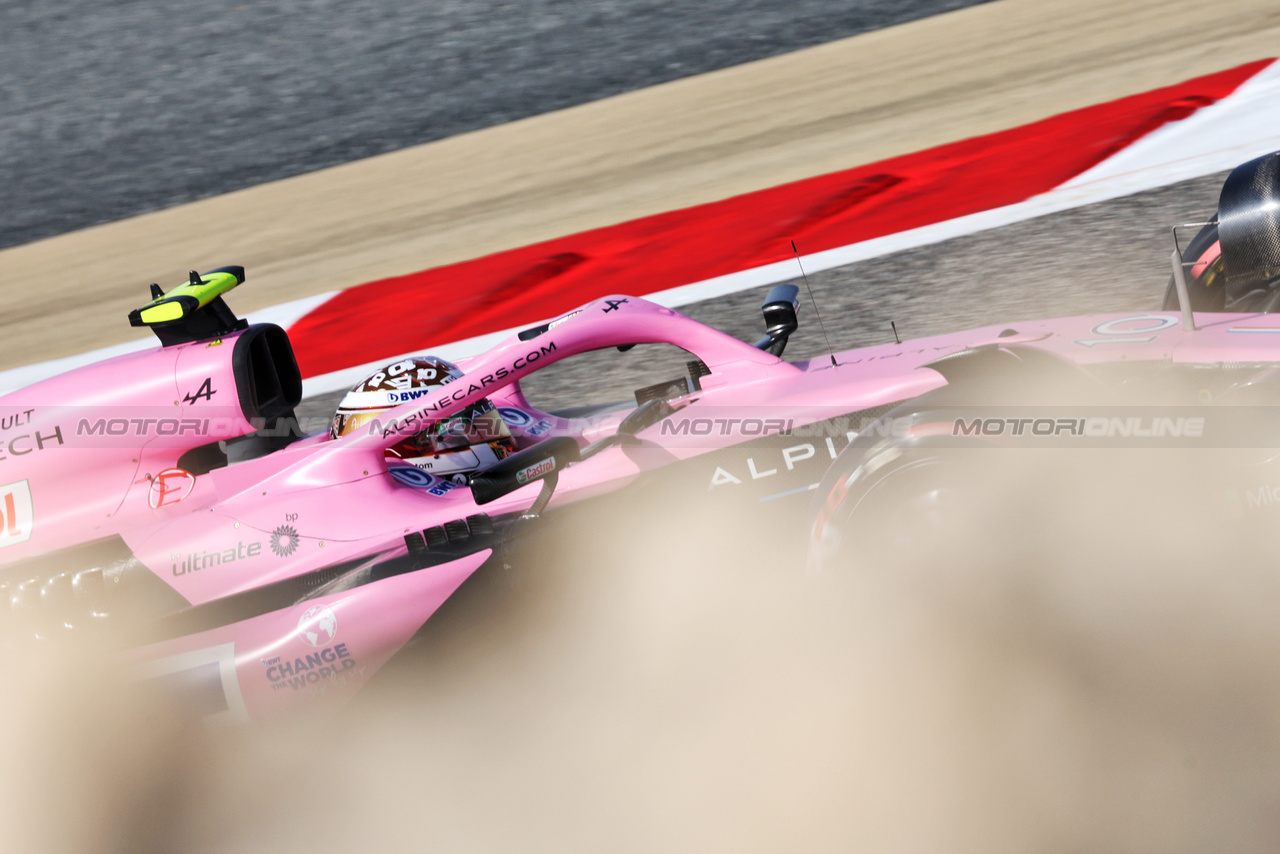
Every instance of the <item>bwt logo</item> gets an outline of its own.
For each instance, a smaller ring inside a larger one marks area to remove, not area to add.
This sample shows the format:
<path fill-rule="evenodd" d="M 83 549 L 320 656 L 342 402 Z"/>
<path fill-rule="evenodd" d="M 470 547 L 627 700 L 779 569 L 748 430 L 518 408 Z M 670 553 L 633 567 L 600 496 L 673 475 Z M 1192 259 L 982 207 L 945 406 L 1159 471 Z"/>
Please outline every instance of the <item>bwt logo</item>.
<path fill-rule="evenodd" d="M 0 486 L 0 549 L 28 541 L 34 526 L 34 518 L 32 500 L 28 481 L 24 480 L 14 483 Z"/>
<path fill-rule="evenodd" d="M 400 392 L 388 392 L 388 401 L 394 403 L 406 402 L 417 399 L 426 395 L 435 390 L 434 388 L 419 389 Z"/>

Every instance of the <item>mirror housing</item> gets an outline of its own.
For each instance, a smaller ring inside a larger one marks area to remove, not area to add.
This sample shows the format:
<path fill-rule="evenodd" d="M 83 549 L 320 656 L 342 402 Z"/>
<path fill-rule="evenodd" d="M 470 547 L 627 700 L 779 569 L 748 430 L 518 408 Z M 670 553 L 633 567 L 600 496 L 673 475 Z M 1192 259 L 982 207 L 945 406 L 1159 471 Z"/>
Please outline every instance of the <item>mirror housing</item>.
<path fill-rule="evenodd" d="M 784 350 L 790 336 L 798 327 L 798 286 L 788 284 L 773 287 L 767 294 L 762 305 L 762 312 L 766 326 L 766 335 L 755 343 L 755 347 L 780 357 Z"/>

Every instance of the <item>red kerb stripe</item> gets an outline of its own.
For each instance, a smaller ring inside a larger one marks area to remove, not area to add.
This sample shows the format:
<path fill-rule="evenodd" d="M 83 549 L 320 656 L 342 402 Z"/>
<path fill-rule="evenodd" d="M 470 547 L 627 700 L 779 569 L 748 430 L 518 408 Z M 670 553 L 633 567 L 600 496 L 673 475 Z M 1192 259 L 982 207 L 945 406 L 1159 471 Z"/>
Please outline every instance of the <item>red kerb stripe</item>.
<path fill-rule="evenodd" d="M 1166 123 L 1178 120 L 1228 95 L 1271 62 L 1263 60 L 1161 89 L 1062 114 L 1017 128 L 710 203 L 634 220 L 476 259 L 350 288 L 311 312 L 289 330 L 305 377 L 544 319 L 610 293 L 646 294 L 790 258 L 790 240 L 795 240 L 803 253 L 817 252 L 1020 202 L 1069 180 Z"/>

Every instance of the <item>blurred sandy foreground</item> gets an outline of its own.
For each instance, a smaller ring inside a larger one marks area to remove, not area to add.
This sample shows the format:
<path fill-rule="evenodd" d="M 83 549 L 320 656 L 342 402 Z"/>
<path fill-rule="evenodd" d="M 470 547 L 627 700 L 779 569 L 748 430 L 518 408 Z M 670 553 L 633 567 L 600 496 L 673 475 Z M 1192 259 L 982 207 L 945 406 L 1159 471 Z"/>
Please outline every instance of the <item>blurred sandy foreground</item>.
<path fill-rule="evenodd" d="M 1116 494 L 1014 462 L 953 521 L 976 534 L 914 561 L 889 548 L 840 571 L 806 572 L 794 543 L 769 535 L 781 528 L 708 515 L 700 495 L 614 500 L 547 524 L 544 550 L 511 572 L 463 589 L 407 652 L 341 715 L 232 731 L 191 727 L 119 690 L 116 670 L 82 650 L 71 663 L 46 653 L 12 652 L 1 666 L 8 701 L 0 711 L 0 830 L 7 850 L 30 852 L 707 851 L 953 852 L 1274 850 L 1280 841 L 1279 577 L 1275 537 L 1248 542 L 1171 502 L 1134 500 L 1186 488 L 1153 466 L 1141 487 Z"/>
<path fill-rule="evenodd" d="M 791 181 L 1018 125 L 1071 109 L 1169 84 L 1280 53 L 1280 13 L 1270 0 L 1001 0 L 995 2 L 461 136 L 0 252 L 0 296 L 7 306 L 0 324 L 0 369 L 80 352 L 139 336 L 124 317 L 145 300 L 147 283 L 178 284 L 188 269 L 243 264 L 251 280 L 232 300 L 240 312 Z"/>

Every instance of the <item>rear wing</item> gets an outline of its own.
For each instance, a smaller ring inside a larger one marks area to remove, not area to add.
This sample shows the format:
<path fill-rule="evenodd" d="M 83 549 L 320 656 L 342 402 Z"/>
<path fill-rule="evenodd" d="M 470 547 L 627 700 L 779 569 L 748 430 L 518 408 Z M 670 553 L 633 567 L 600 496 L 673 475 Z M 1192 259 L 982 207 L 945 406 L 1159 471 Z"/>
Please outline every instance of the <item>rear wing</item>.
<path fill-rule="evenodd" d="M 129 314 L 130 324 L 135 327 L 150 326 L 165 347 L 201 340 L 217 338 L 248 327 L 247 320 L 237 318 L 221 297 L 246 280 L 243 266 L 228 266 L 202 274 L 192 270 L 189 275 L 189 280 L 166 293 L 156 284 L 151 285 L 152 301 Z"/>

